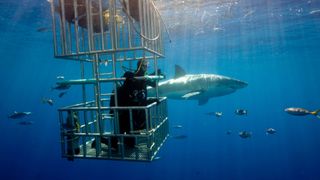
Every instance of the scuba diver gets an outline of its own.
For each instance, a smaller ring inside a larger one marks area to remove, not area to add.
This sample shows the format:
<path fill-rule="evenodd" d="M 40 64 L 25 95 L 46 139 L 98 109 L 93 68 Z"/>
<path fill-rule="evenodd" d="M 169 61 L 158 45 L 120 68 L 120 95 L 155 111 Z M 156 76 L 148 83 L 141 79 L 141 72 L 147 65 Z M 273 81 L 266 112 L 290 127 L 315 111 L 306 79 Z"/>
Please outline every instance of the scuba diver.
<path fill-rule="evenodd" d="M 137 68 L 134 72 L 130 71 L 126 71 L 123 76 L 126 78 L 124 82 L 121 86 L 117 87 L 117 96 L 118 106 L 124 106 L 128 107 L 135 106 L 146 106 L 151 103 L 160 101 L 157 99 L 147 99 L 147 86 L 156 87 L 156 81 L 145 78 L 135 78 L 138 77 L 143 77 L 147 75 L 148 61 L 144 59 L 137 61 Z M 119 126 L 119 134 L 132 134 L 146 129 L 146 115 L 144 109 L 132 109 L 132 130 L 130 124 L 130 112 L 127 108 L 123 110 L 118 110 Z M 124 143 L 127 147 L 131 147 L 131 148 L 135 146 L 135 138 L 128 137 L 124 139 Z M 111 143 L 112 149 L 117 149 L 118 145 L 118 140 L 115 136 L 115 138 L 111 138 Z M 110 102 L 110 107 L 115 107 L 115 97 L 111 95 Z M 101 136 L 101 142 L 108 145 L 107 139 Z M 91 147 L 95 148 L 97 142 L 93 141 Z M 156 71 L 158 75 L 162 75 L 160 68 Z M 110 112 L 111 116 L 114 112 L 111 108 Z M 150 74 L 154 75 L 155 73 Z"/>
<path fill-rule="evenodd" d="M 123 77 L 127 78 L 126 79 L 123 84 L 123 85 L 117 88 L 117 92 L 118 106 L 146 106 L 151 103 L 156 102 L 158 103 L 159 99 L 147 99 L 148 96 L 147 91 L 147 86 L 156 87 L 156 81 L 144 78 L 139 79 L 135 77 L 143 77 L 147 75 L 148 61 L 144 59 L 137 61 L 137 68 L 135 72 L 128 71 L 124 73 Z M 124 110 L 119 110 L 119 134 L 131 134 L 134 132 L 138 132 L 142 130 L 146 129 L 146 117 L 145 110 L 139 109 L 132 109 L 132 121 L 133 129 L 130 128 L 130 114 L 128 109 Z M 129 147 L 134 147 L 135 143 L 133 138 L 128 138 L 124 143 Z M 110 102 L 110 107 L 114 106 L 114 96 Z M 161 70 L 159 68 L 157 74 L 159 75 L 161 74 Z M 150 75 L 156 74 L 155 72 Z"/>
<path fill-rule="evenodd" d="M 67 143 L 67 151 L 68 159 L 69 161 L 73 161 L 73 155 L 77 155 L 80 154 L 79 140 L 79 136 L 75 136 L 74 133 L 76 133 L 80 132 L 80 124 L 78 114 L 69 110 L 68 111 L 68 115 L 66 120 L 66 124 L 64 124 L 66 130 L 67 136 L 66 135 Z"/>

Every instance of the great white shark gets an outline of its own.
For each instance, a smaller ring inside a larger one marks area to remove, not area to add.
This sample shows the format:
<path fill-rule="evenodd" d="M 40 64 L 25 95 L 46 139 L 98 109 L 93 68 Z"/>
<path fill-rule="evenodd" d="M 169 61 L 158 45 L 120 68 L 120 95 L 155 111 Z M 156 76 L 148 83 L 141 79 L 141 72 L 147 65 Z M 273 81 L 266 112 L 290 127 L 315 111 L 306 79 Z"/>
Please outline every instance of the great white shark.
<path fill-rule="evenodd" d="M 242 81 L 228 77 L 214 74 L 188 74 L 179 66 L 175 64 L 175 77 L 158 83 L 158 90 L 159 96 L 163 97 L 165 96 L 170 99 L 185 100 L 198 100 L 198 105 L 203 105 L 207 103 L 210 98 L 227 95 L 232 93 L 239 89 L 246 87 L 248 84 Z M 148 96 L 155 96 L 155 89 L 148 86 Z"/>

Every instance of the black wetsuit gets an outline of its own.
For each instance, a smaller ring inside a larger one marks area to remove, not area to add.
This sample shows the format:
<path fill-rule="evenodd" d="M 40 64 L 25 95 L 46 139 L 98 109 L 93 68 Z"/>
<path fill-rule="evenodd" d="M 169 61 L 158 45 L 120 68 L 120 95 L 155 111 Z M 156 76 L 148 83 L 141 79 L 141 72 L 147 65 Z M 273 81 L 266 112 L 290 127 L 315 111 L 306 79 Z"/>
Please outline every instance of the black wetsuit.
<path fill-rule="evenodd" d="M 79 140 L 79 136 L 75 136 L 74 133 L 76 133 L 80 132 L 80 127 L 79 118 L 77 114 L 78 113 L 74 113 L 68 112 L 68 115 L 66 120 L 65 129 L 68 132 L 66 137 L 67 141 L 67 155 L 69 155 L 68 160 L 73 161 L 73 155 L 78 154 L 80 153 Z M 73 119 L 73 123 L 72 121 Z"/>
<path fill-rule="evenodd" d="M 146 75 L 142 72 L 136 72 L 134 73 L 129 71 L 124 74 L 124 76 L 126 79 L 123 84 L 118 90 L 118 106 L 148 106 L 147 95 L 147 86 L 155 87 L 156 82 L 150 80 L 142 79 L 137 79 L 133 77 L 140 77 Z M 138 130 L 145 129 L 145 123 L 146 119 L 144 110 L 132 110 L 133 126 L 133 130 Z M 130 116 L 128 110 L 119 111 L 119 125 L 120 133 L 130 133 Z"/>
<path fill-rule="evenodd" d="M 153 81 L 144 79 L 137 79 L 134 77 L 140 77 L 146 74 L 143 72 L 132 72 L 128 71 L 123 75 L 126 79 L 123 84 L 123 85 L 117 88 L 117 94 L 118 106 L 146 106 L 150 103 L 147 99 L 147 86 L 155 87 L 157 82 Z M 118 110 L 119 124 L 119 134 L 131 134 L 130 123 L 130 115 L 129 110 Z M 132 123 L 133 127 L 132 128 L 133 131 L 142 130 L 146 128 L 146 118 L 144 110 L 132 110 Z M 135 143 L 133 138 L 127 138 L 124 143 L 128 146 L 133 147 Z M 111 97 L 110 104 L 111 107 L 115 105 L 114 102 L 114 97 Z M 117 142 L 117 139 L 112 139 L 112 146 L 115 147 Z M 114 112 L 110 112 L 111 114 Z"/>
<path fill-rule="evenodd" d="M 156 87 L 156 81 L 144 79 L 137 79 L 134 77 L 141 77 L 147 75 L 142 71 L 138 71 L 134 72 L 128 71 L 122 76 L 126 78 L 123 84 L 117 88 L 117 94 L 118 106 L 146 106 L 154 102 L 158 102 L 158 99 L 147 99 L 148 95 L 147 94 L 147 86 Z M 131 129 L 135 131 L 146 129 L 146 117 L 145 110 L 132 110 L 132 125 L 133 125 L 132 129 L 130 127 L 130 113 L 128 109 L 124 110 L 118 110 L 119 126 L 119 134 L 131 134 Z M 134 147 L 135 143 L 134 138 L 126 138 L 124 141 L 125 146 Z M 111 138 L 112 147 L 117 148 L 118 138 Z M 111 96 L 110 103 L 110 107 L 115 106 L 114 96 Z M 110 114 L 114 114 L 113 110 L 110 110 Z M 158 74 L 162 73 L 158 69 Z M 105 139 L 102 139 L 103 144 Z M 154 75 L 155 73 L 150 74 Z"/>

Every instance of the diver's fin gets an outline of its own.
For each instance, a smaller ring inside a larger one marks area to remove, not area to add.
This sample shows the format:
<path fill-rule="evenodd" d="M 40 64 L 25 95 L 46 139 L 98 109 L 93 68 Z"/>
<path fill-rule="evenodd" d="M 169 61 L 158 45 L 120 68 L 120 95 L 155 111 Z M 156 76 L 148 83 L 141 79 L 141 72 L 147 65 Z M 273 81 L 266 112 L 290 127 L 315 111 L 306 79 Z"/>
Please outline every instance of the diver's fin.
<path fill-rule="evenodd" d="M 186 71 L 185 73 L 184 69 L 182 69 L 179 65 L 175 65 L 175 74 L 174 78 L 178 78 L 186 75 Z"/>
<path fill-rule="evenodd" d="M 200 92 L 202 91 L 193 91 L 195 92 L 190 92 L 182 96 L 183 99 L 189 99 L 191 97 L 196 96 L 202 93 Z"/>
<path fill-rule="evenodd" d="M 309 113 L 316 116 L 320 113 L 320 109 L 316 110 Z"/>
<path fill-rule="evenodd" d="M 209 99 L 207 98 L 201 98 L 200 100 L 199 98 L 198 105 L 203 105 L 207 103 Z"/>

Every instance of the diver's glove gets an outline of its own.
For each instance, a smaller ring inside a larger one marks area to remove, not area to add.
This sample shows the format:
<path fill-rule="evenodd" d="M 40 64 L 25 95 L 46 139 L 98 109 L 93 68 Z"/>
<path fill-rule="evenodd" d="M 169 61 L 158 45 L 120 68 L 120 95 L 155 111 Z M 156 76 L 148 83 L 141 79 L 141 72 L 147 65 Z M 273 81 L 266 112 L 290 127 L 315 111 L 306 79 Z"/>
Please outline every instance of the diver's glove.
<path fill-rule="evenodd" d="M 158 69 L 158 73 L 157 71 L 158 75 L 165 77 L 163 78 L 166 79 L 166 75 L 163 73 L 162 73 L 161 69 Z"/>
<path fill-rule="evenodd" d="M 157 104 L 158 106 L 160 104 L 160 100 L 157 98 L 156 97 L 155 101 Z"/>
<path fill-rule="evenodd" d="M 157 69 L 157 74 L 158 76 L 163 76 L 165 80 L 166 76 L 162 73 L 161 69 Z M 156 73 L 155 71 L 154 73 L 151 74 L 154 75 L 156 74 Z"/>
<path fill-rule="evenodd" d="M 159 105 L 161 103 L 159 98 L 149 98 L 147 104 L 150 104 L 156 102 L 156 105 Z"/>

